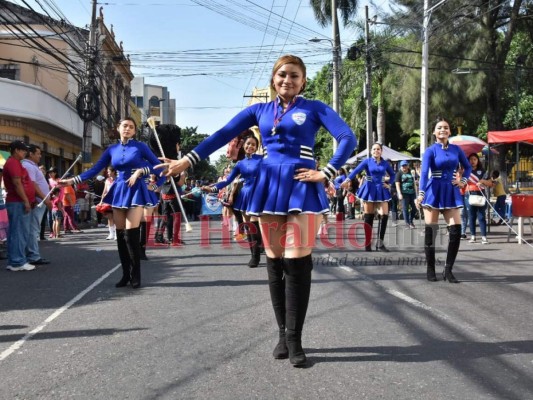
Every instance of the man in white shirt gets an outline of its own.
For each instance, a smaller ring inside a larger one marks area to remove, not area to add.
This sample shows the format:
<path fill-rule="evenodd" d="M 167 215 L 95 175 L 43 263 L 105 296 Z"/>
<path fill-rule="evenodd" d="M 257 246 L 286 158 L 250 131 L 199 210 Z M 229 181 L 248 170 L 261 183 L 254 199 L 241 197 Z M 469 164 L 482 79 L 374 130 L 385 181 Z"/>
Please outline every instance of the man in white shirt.
<path fill-rule="evenodd" d="M 39 164 L 42 155 L 40 147 L 32 144 L 28 146 L 28 151 L 26 157 L 22 162 L 22 166 L 26 169 L 35 187 L 37 205 L 45 198 L 49 191 L 49 186 L 45 177 L 39 168 Z M 44 206 L 38 207 L 36 206 L 31 209 L 30 216 L 30 234 L 26 248 L 27 258 L 28 262 L 33 265 L 43 265 L 51 262 L 41 257 L 39 249 L 39 240 L 41 228 L 41 223 L 45 210 Z M 49 209 L 51 209 L 51 203 L 48 198 L 43 204 Z"/>

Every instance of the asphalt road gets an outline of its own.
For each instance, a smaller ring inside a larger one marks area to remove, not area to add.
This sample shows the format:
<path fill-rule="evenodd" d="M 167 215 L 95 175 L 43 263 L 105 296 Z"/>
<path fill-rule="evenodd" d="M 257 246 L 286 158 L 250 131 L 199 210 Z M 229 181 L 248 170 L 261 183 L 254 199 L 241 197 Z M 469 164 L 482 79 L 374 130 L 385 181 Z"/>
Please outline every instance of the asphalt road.
<path fill-rule="evenodd" d="M 94 229 L 56 241 L 41 242 L 43 256 L 54 262 L 30 272 L 6 272 L 4 259 L 0 263 L 0 399 L 448 399 L 533 399 L 532 247 L 506 242 L 506 230 L 497 226 L 489 236 L 490 245 L 462 243 L 454 271 L 461 284 L 427 283 L 419 229 L 390 228 L 387 240 L 391 253 L 367 253 L 346 242 L 344 249 L 331 228 L 329 243 L 322 240 L 314 255 L 315 265 L 310 305 L 302 341 L 310 362 L 307 369 L 292 368 L 287 360 L 274 360 L 271 355 L 278 334 L 269 298 L 263 257 L 260 269 L 245 267 L 250 253 L 233 242 L 224 243 L 217 231 L 221 223 L 213 222 L 209 246 L 201 246 L 203 231 L 198 222 L 193 222 L 194 231 L 183 235 L 186 245 L 180 248 L 159 247 L 148 250 L 149 261 L 142 264 L 142 289 L 116 289 L 113 284 L 121 278 L 114 242 L 105 241 L 106 229 Z M 437 256 L 442 262 L 446 238 L 443 234 Z M 344 226 L 344 236 L 351 228 Z"/>

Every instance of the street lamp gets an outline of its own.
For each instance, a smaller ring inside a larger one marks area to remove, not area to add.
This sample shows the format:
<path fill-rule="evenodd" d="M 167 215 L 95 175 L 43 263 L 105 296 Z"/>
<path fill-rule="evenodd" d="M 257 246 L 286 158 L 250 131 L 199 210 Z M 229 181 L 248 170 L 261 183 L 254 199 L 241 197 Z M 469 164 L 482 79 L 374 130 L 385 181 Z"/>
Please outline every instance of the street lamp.
<path fill-rule="evenodd" d="M 335 45 L 334 40 L 327 38 L 313 38 L 308 41 L 316 43 L 323 41 L 328 41 L 332 47 L 333 59 L 333 108 L 336 112 L 340 114 L 339 97 L 339 47 Z M 333 143 L 333 153 L 335 153 L 337 149 L 337 142 L 334 138 Z"/>

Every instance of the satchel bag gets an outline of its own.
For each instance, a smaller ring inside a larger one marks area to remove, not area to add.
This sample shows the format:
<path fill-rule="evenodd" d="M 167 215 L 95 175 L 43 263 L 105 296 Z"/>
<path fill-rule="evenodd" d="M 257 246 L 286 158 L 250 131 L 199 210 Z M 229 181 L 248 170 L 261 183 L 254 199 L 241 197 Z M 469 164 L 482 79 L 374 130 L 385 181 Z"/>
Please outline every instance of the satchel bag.
<path fill-rule="evenodd" d="M 486 202 L 486 200 L 484 196 L 480 195 L 470 194 L 469 197 L 468 201 L 471 206 L 481 207 L 485 206 Z"/>

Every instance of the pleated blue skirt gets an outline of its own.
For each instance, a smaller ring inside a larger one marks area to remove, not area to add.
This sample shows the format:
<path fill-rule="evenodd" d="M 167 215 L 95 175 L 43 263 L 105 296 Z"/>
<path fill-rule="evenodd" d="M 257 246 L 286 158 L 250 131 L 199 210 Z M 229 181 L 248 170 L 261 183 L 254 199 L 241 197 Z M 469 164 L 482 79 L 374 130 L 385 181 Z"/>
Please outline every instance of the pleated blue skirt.
<path fill-rule="evenodd" d="M 463 208 L 463 200 L 458 187 L 451 184 L 449 180 L 443 179 L 430 179 L 425 192 L 425 197 L 422 203 L 423 207 L 438 209 L 444 209 Z"/>
<path fill-rule="evenodd" d="M 233 208 L 236 210 L 247 213 L 249 209 L 254 189 L 254 185 L 244 185 L 241 189 L 237 195 L 233 205 Z"/>
<path fill-rule="evenodd" d="M 304 213 L 311 214 L 321 214 L 329 212 L 329 206 L 323 183 L 307 182 L 301 182 L 292 178 L 295 174 L 295 170 L 302 167 L 302 165 L 292 164 L 271 164 L 263 163 L 260 171 L 258 175 L 249 206 L 248 213 L 252 215 L 270 214 L 271 215 L 283 215 Z"/>
<path fill-rule="evenodd" d="M 104 198 L 103 202 L 111 205 L 112 207 L 117 208 L 127 209 L 139 206 L 146 207 L 155 207 L 159 201 L 156 193 L 152 191 L 148 190 L 146 183 L 142 180 L 138 180 L 133 187 L 129 187 L 127 181 L 118 178 L 110 187 L 108 192 Z"/>
<path fill-rule="evenodd" d="M 369 181 L 365 180 L 358 190 L 356 196 L 361 200 L 367 202 L 385 202 L 391 200 L 391 195 L 388 189 L 384 187 L 382 183 L 376 183 Z"/>

